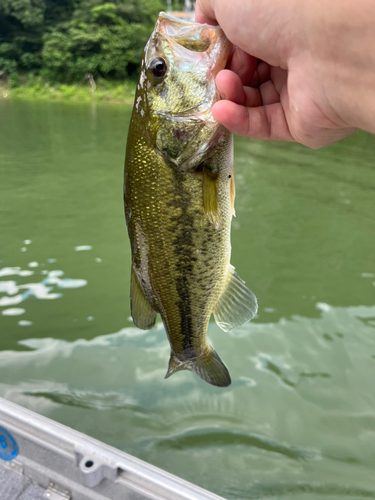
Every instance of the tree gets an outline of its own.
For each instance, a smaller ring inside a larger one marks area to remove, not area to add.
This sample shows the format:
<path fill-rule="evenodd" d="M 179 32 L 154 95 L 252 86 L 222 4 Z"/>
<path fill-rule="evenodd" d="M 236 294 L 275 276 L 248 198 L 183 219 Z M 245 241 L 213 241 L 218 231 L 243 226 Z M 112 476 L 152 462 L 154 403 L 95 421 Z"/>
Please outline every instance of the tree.
<path fill-rule="evenodd" d="M 45 4 L 44 0 L 9 0 L 2 0 L 0 6 L 0 71 L 12 72 L 18 69 L 27 69 L 40 68 L 41 64 L 41 54 Z"/>
<path fill-rule="evenodd" d="M 99 76 L 117 79 L 122 79 L 134 73 L 138 67 L 144 46 L 152 28 L 149 23 L 140 22 L 139 4 L 145 3 L 147 8 L 143 14 L 146 20 L 154 18 L 158 8 L 157 2 L 136 1 L 116 4 L 112 3 L 101 3 L 96 0 L 85 0 L 76 11 L 72 19 L 66 23 L 62 23 L 45 35 L 42 55 L 43 59 L 44 74 L 50 79 L 69 82 L 81 80 L 87 72 Z"/>
<path fill-rule="evenodd" d="M 113 79 L 122 79 L 132 75 L 138 70 L 143 48 L 153 28 L 158 12 L 164 8 L 161 0 L 113 0 L 109 3 L 102 0 L 0 0 L 0 73 L 5 71 L 9 73 L 33 71 L 53 81 L 69 82 L 80 81 L 86 73 Z"/>

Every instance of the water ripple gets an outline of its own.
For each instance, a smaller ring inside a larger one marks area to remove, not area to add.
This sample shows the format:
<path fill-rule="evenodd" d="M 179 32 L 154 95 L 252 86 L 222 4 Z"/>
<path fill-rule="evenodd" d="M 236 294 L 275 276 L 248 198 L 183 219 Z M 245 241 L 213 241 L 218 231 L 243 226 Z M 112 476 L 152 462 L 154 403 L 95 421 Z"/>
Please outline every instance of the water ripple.
<path fill-rule="evenodd" d="M 128 409 L 135 412 L 145 412 L 145 410 L 138 405 L 136 400 L 133 397 L 113 392 L 100 393 L 92 392 L 85 390 L 81 390 L 66 388 L 64 391 L 63 389 L 50 391 L 26 391 L 22 392 L 23 395 L 38 398 L 45 398 L 51 401 L 62 405 L 88 409 L 106 410 L 113 409 Z"/>
<path fill-rule="evenodd" d="M 213 447 L 215 448 L 240 445 L 259 449 L 268 452 L 280 454 L 294 460 L 316 460 L 321 458 L 320 453 L 316 450 L 294 446 L 278 442 L 267 437 L 249 433 L 237 432 L 232 430 L 205 428 L 199 428 L 171 437 L 152 441 L 152 445 L 162 449 L 168 449 L 185 450 L 191 448 L 202 448 Z"/>
<path fill-rule="evenodd" d="M 355 500 L 359 498 L 375 498 L 375 492 L 364 489 L 347 487 L 333 484 L 305 483 L 267 483 L 255 484 L 249 488 L 227 488 L 227 495 L 238 500 L 251 500 L 269 498 L 281 499 L 282 498 L 289 499 L 291 495 L 315 495 L 321 497 L 328 497 L 332 500 L 338 500 L 343 498 Z"/>

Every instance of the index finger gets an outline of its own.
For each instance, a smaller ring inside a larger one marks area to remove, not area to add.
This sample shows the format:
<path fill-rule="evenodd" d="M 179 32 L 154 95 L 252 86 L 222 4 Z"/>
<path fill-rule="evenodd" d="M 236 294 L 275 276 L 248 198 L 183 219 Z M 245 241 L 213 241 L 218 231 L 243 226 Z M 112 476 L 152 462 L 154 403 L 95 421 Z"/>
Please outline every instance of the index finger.
<path fill-rule="evenodd" d="M 237 47 L 234 51 L 231 59 L 227 67 L 229 69 L 235 73 L 241 78 L 243 85 L 249 85 L 253 78 L 257 65 L 257 59 L 243 51 Z"/>
<path fill-rule="evenodd" d="M 208 0 L 197 0 L 195 8 L 195 21 L 198 23 L 213 25 L 218 25 L 212 4 L 212 1 Z"/>

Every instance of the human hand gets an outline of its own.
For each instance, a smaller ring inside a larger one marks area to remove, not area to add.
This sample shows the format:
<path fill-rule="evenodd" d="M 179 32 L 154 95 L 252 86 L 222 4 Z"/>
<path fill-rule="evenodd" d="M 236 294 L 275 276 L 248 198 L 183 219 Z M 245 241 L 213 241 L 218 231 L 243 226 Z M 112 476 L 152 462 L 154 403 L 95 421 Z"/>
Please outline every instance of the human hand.
<path fill-rule="evenodd" d="M 356 130 L 356 126 L 350 122 L 337 104 L 335 84 L 336 80 L 324 81 L 325 70 L 324 65 L 318 69 L 319 50 L 316 56 L 308 50 L 315 43 L 308 31 L 315 13 L 308 13 L 300 6 L 303 2 L 289 1 L 289 7 L 285 0 L 260 0 L 256 3 L 242 0 L 196 0 L 196 21 L 211 24 L 220 24 L 230 41 L 237 46 L 226 70 L 221 71 L 217 76 L 216 81 L 219 92 L 223 100 L 216 103 L 212 110 L 214 118 L 232 132 L 243 136 L 267 140 L 295 141 L 312 148 L 319 148 L 342 139 Z M 327 79 L 331 72 L 326 71 Z"/>

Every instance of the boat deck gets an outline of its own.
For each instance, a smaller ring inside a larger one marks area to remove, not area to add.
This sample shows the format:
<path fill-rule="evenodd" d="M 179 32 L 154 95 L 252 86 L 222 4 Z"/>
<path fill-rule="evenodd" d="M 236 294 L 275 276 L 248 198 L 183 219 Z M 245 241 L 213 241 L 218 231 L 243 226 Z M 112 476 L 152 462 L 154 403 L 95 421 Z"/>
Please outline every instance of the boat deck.
<path fill-rule="evenodd" d="M 29 478 L 16 472 L 10 468 L 7 468 L 0 464 L 0 499 L 5 500 L 45 500 L 49 497 L 44 496 L 48 491 L 34 482 Z"/>
<path fill-rule="evenodd" d="M 223 500 L 222 498 L 108 445 L 19 406 L 0 398 L 0 500 L 162 500 Z"/>

